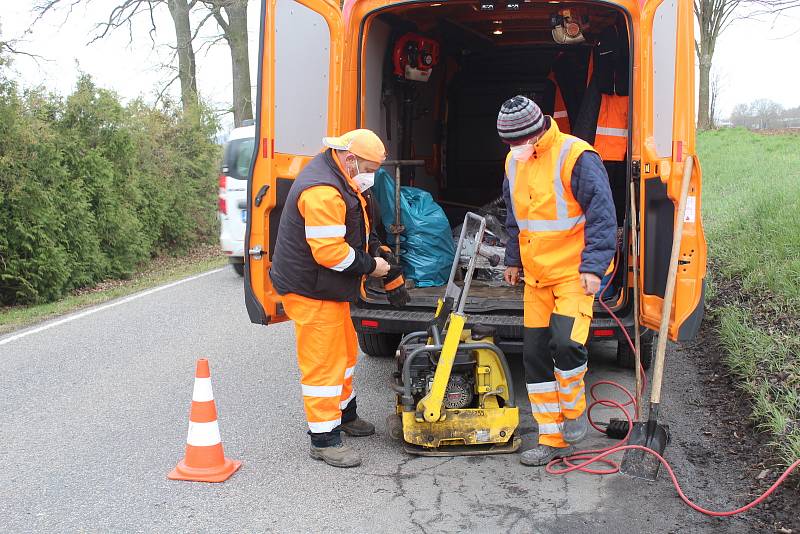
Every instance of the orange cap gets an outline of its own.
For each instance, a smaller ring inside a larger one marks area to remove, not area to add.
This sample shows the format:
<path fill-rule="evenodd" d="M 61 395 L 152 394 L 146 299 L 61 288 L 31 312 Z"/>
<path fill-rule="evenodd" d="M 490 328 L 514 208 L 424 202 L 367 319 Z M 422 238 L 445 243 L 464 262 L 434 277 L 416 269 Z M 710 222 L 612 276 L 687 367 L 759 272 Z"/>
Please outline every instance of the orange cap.
<path fill-rule="evenodd" d="M 338 150 L 348 151 L 365 160 L 377 163 L 382 163 L 386 158 L 387 154 L 386 149 L 382 141 L 373 131 L 366 129 L 358 129 L 346 133 L 338 137 L 327 137 L 323 138 L 323 143 L 326 147 Z"/>

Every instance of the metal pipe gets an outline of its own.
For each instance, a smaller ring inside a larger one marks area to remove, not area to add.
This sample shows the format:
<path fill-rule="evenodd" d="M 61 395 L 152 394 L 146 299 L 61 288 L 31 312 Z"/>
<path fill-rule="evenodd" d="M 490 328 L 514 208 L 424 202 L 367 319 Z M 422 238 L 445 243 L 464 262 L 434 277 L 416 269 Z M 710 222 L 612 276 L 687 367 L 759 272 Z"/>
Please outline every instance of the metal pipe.
<path fill-rule="evenodd" d="M 394 228 L 390 229 L 395 238 L 395 257 L 398 261 L 400 258 L 400 236 L 405 229 L 401 223 L 401 209 L 400 205 L 401 195 L 401 166 L 397 165 L 395 172 L 395 221 Z"/>
<path fill-rule="evenodd" d="M 401 159 L 399 160 L 386 160 L 380 165 L 385 166 L 424 166 L 427 162 L 424 160 Z"/>
<path fill-rule="evenodd" d="M 406 335 L 401 339 L 399 346 L 401 346 L 407 343 L 412 340 L 419 338 L 427 338 L 429 335 L 427 331 L 416 331 L 418 332 L 413 332 Z"/>
<path fill-rule="evenodd" d="M 383 166 L 392 166 L 396 167 L 395 172 L 395 213 L 394 224 L 387 230 L 394 235 L 395 243 L 395 256 L 399 261 L 401 252 L 400 240 L 400 236 L 405 230 L 404 225 L 401 224 L 401 171 L 402 167 L 413 166 L 425 166 L 425 160 L 418 160 L 403 159 L 399 160 L 387 160 L 382 163 Z"/>
<path fill-rule="evenodd" d="M 424 351 L 441 350 L 443 346 L 430 345 L 427 345 L 416 348 L 412 353 L 407 356 L 404 362 L 402 372 L 402 385 L 404 389 L 403 400 L 404 408 L 413 408 L 413 396 L 411 392 L 411 387 L 410 366 L 412 361 L 420 354 Z"/>

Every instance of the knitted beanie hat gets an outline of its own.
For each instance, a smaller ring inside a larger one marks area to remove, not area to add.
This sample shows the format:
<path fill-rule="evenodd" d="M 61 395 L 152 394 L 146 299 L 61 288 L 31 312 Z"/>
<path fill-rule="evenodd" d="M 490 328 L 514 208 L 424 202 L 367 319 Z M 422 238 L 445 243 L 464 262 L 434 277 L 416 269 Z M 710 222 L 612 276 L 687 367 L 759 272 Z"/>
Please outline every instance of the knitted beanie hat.
<path fill-rule="evenodd" d="M 497 130 L 502 141 L 509 142 L 529 138 L 540 133 L 545 125 L 544 117 L 539 106 L 530 99 L 521 95 L 517 95 L 502 104 L 497 121 Z"/>

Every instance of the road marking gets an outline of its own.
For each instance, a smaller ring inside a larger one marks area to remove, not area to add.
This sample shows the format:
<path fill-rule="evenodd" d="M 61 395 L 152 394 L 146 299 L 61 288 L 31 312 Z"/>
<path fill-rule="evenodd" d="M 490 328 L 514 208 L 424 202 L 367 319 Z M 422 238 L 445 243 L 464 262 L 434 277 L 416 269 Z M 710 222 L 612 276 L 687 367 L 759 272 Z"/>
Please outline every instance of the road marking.
<path fill-rule="evenodd" d="M 104 310 L 118 306 L 161 291 L 207 276 L 223 271 L 224 267 L 209 271 L 170 283 L 137 293 L 113 302 L 95 307 L 89 309 L 43 325 L 2 339 L 0 339 L 0 346 L 7 344 L 30 335 L 44 331 L 54 327 L 59 326 Z"/>

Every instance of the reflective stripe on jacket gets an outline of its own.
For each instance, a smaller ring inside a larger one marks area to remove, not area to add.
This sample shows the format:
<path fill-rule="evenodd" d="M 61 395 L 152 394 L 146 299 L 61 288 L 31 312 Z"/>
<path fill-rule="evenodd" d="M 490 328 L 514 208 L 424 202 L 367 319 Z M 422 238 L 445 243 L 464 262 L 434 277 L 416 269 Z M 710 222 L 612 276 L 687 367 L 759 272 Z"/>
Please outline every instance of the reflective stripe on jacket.
<path fill-rule="evenodd" d="M 299 174 L 291 187 L 281 217 L 270 270 L 270 276 L 277 292 L 281 295 L 291 293 L 318 300 L 345 301 L 355 302 L 359 298 L 362 277 L 375 269 L 375 261 L 367 252 L 369 225 L 363 198 L 348 181 L 331 150 L 327 150 L 314 158 Z"/>
<path fill-rule="evenodd" d="M 594 147 L 604 161 L 624 161 L 628 143 L 628 96 L 602 94 L 602 98 L 598 117 Z"/>
<path fill-rule="evenodd" d="M 504 183 L 504 194 L 508 207 L 507 229 L 512 238 L 507 245 L 506 265 L 524 267 L 526 283 L 538 287 L 560 283 L 577 277 L 580 272 L 590 273 L 602 276 L 609 268 L 616 246 L 616 218 L 607 175 L 601 161 L 590 145 L 579 139 L 561 132 L 552 120 L 549 129 L 536 145 L 534 154 L 527 162 L 517 162 L 509 156 L 506 161 L 506 179 Z"/>

